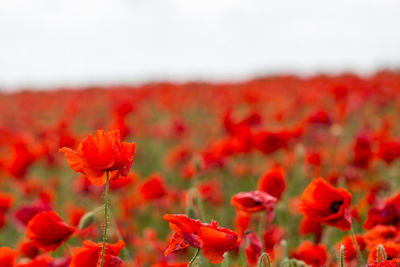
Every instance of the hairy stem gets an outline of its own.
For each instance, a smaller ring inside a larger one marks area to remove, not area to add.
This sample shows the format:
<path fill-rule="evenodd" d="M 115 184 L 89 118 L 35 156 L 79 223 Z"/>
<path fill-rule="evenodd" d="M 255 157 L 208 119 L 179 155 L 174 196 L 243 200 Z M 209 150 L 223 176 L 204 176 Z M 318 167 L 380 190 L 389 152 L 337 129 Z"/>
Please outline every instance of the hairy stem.
<path fill-rule="evenodd" d="M 103 242 L 101 256 L 101 258 L 100 267 L 103 267 L 104 255 L 106 242 L 107 236 L 107 231 L 108 217 L 107 213 L 108 205 L 108 199 L 109 181 L 109 173 L 107 170 L 106 175 L 107 179 L 106 180 L 105 198 L 104 211 L 104 225 Z"/>
<path fill-rule="evenodd" d="M 199 247 L 196 251 L 195 255 L 194 255 L 189 264 L 188 267 L 191 267 L 195 261 L 198 255 L 199 255 L 200 249 Z"/>

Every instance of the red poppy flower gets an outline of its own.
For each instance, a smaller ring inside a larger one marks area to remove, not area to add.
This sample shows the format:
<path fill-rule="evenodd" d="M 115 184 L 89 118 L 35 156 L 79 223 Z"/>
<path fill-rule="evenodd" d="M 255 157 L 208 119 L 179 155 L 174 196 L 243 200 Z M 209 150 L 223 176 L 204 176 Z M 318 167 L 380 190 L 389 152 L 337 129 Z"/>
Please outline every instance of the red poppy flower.
<path fill-rule="evenodd" d="M 230 251 L 239 245 L 240 241 L 238 234 L 226 228 L 218 227 L 218 223 L 216 221 L 212 221 L 210 225 L 206 224 L 200 228 L 198 234 L 197 232 L 198 237 L 202 240 L 203 244 L 201 248 L 203 252 L 204 257 L 208 259 L 211 263 L 218 264 L 222 262 L 224 258 L 223 255 L 226 251 Z"/>
<path fill-rule="evenodd" d="M 66 147 L 59 150 L 64 153 L 70 166 L 75 172 L 80 172 L 88 176 L 90 180 L 93 184 L 101 186 L 106 183 L 106 171 L 110 172 L 110 179 L 115 179 L 119 176 L 127 176 L 131 167 L 133 162 L 132 158 L 134 154 L 136 143 L 131 143 L 121 142 L 120 131 L 116 130 L 109 132 L 105 132 L 102 130 L 98 130 L 96 135 L 94 138 L 89 134 L 78 146 L 76 151 Z"/>
<path fill-rule="evenodd" d="M 27 262 L 18 263 L 16 266 L 17 267 L 46 267 L 51 266 L 52 263 L 50 259 L 46 257 L 39 257 Z"/>
<path fill-rule="evenodd" d="M 354 156 L 353 157 L 353 165 L 357 167 L 363 168 L 367 168 L 373 156 L 372 145 L 372 138 L 367 134 L 369 133 L 361 133 L 356 139 L 353 149 Z"/>
<path fill-rule="evenodd" d="M 378 245 L 392 241 L 398 243 L 400 242 L 400 234 L 397 228 L 393 226 L 379 225 L 378 225 L 368 231 L 364 234 L 364 239 L 366 244 L 366 248 L 369 250 L 375 249 Z"/>
<path fill-rule="evenodd" d="M 314 234 L 315 236 L 315 241 L 317 244 L 321 240 L 322 234 L 323 229 L 321 224 L 308 217 L 304 217 L 300 223 L 299 228 L 299 232 L 301 235 Z"/>
<path fill-rule="evenodd" d="M 254 134 L 253 140 L 254 146 L 256 149 L 264 153 L 265 154 L 269 154 L 274 152 L 280 149 L 284 149 L 288 148 L 289 141 L 296 136 L 292 132 L 286 131 L 284 131 L 286 130 L 278 132 L 260 131 Z"/>
<path fill-rule="evenodd" d="M 352 195 L 347 191 L 340 188 L 335 188 L 321 178 L 318 178 L 313 180 L 311 184 L 309 184 L 302 194 L 300 206 L 300 212 L 306 216 L 317 222 L 333 226 L 346 231 L 351 228 L 351 203 Z"/>
<path fill-rule="evenodd" d="M 0 229 L 2 228 L 5 222 L 5 214 L 11 206 L 14 201 L 14 199 L 12 195 L 10 194 L 0 192 Z"/>
<path fill-rule="evenodd" d="M 161 262 L 163 263 L 159 263 L 151 265 L 151 267 L 187 267 L 188 265 L 188 263 L 173 263 Z"/>
<path fill-rule="evenodd" d="M 386 201 L 383 206 L 380 206 L 369 209 L 367 219 L 363 226 L 366 229 L 370 229 L 379 224 L 383 225 L 387 225 L 400 226 L 400 192 L 398 194 L 391 198 Z"/>
<path fill-rule="evenodd" d="M 162 197 L 166 195 L 167 193 L 163 176 L 161 174 L 155 173 L 154 173 L 142 184 L 139 190 L 144 199 L 149 200 L 157 199 Z"/>
<path fill-rule="evenodd" d="M 239 234 L 240 236 L 244 235 L 245 232 L 248 228 L 251 220 L 251 216 L 249 213 L 243 212 L 237 212 L 236 215 L 235 220 L 234 218 L 235 229 Z"/>
<path fill-rule="evenodd" d="M 40 250 L 35 243 L 36 242 L 30 241 L 25 241 L 19 244 L 19 252 L 25 257 L 31 258 L 32 259 L 39 255 L 40 254 Z"/>
<path fill-rule="evenodd" d="M 46 211 L 50 211 L 51 209 L 50 205 L 47 203 L 41 201 L 31 205 L 25 205 L 20 208 L 15 212 L 14 216 L 17 223 L 20 227 L 24 228 L 29 222 L 32 218 L 40 212 Z"/>
<path fill-rule="evenodd" d="M 384 141 L 386 142 L 381 142 L 379 145 L 377 153 L 377 156 L 389 164 L 396 159 L 400 157 L 400 142 L 398 141 Z"/>
<path fill-rule="evenodd" d="M 279 200 L 282 194 L 286 188 L 285 172 L 283 168 L 279 167 L 274 167 L 263 175 L 258 182 L 258 190 L 263 191 L 278 199 Z"/>
<path fill-rule="evenodd" d="M 274 225 L 272 226 L 268 226 L 265 230 L 263 234 L 263 238 L 265 250 L 269 253 L 270 253 L 271 258 L 273 256 L 274 246 L 279 245 L 282 240 L 283 240 L 285 236 L 285 232 L 283 227 Z"/>
<path fill-rule="evenodd" d="M 5 193 L 0 192 L 0 212 L 5 212 L 10 208 L 14 201 L 14 198 L 11 194 Z"/>
<path fill-rule="evenodd" d="M 316 245 L 309 241 L 304 241 L 297 249 L 296 251 L 292 253 L 292 257 L 304 261 L 305 263 L 314 267 L 319 267 L 325 265 L 328 255 L 327 256 L 327 251 L 325 246 L 321 244 Z"/>
<path fill-rule="evenodd" d="M 249 213 L 253 213 L 265 210 L 268 216 L 268 220 L 272 220 L 274 213 L 274 209 L 277 199 L 265 192 L 261 191 L 252 191 L 250 192 L 243 192 L 235 194 L 231 199 L 231 203 L 237 210 Z"/>
<path fill-rule="evenodd" d="M 399 243 L 391 242 L 387 242 L 382 244 L 381 244 L 384 248 L 386 255 L 386 259 L 389 260 L 396 258 L 398 258 L 398 257 L 400 253 L 400 245 Z M 370 251 L 368 258 L 368 262 L 371 263 L 377 261 L 378 247 L 377 247 Z"/>
<path fill-rule="evenodd" d="M 7 247 L 1 247 L 0 250 L 0 266 L 3 267 L 14 267 L 14 264 L 17 256 L 17 252 Z"/>
<path fill-rule="evenodd" d="M 257 265 L 257 263 L 262 251 L 262 244 L 260 238 L 254 233 L 252 232 L 246 235 L 247 240 L 248 238 L 249 243 L 248 247 L 245 250 L 246 255 L 249 266 L 253 266 Z"/>
<path fill-rule="evenodd" d="M 171 253 L 185 248 L 189 246 L 200 248 L 202 241 L 198 238 L 196 234 L 199 230 L 203 224 L 199 221 L 201 220 L 196 220 L 192 219 L 185 215 L 175 215 L 167 214 L 162 217 L 169 222 L 170 228 L 175 232 L 170 240 L 167 248 L 163 254 L 167 255 Z"/>
<path fill-rule="evenodd" d="M 174 233 L 164 254 L 167 255 L 171 253 L 185 248 L 190 246 L 202 249 L 204 257 L 208 259 L 212 263 L 217 264 L 222 262 L 224 258 L 223 254 L 227 251 L 231 250 L 239 245 L 240 239 L 236 233 L 226 228 L 219 227 L 217 222 L 213 221 L 209 224 L 202 223 L 198 220 L 192 219 L 185 215 L 174 215 L 168 214 L 163 217 L 170 223 L 170 227 L 174 232 Z"/>
<path fill-rule="evenodd" d="M 28 169 L 35 161 L 37 156 L 28 149 L 28 145 L 23 141 L 18 141 L 13 144 L 12 151 L 12 156 L 10 161 L 8 164 L 7 169 L 10 175 L 11 175 L 16 178 L 22 178 L 25 176 Z"/>
<path fill-rule="evenodd" d="M 220 184 L 219 180 L 210 180 L 199 184 L 198 189 L 201 198 L 215 205 L 220 205 L 224 202 L 224 197 L 222 189 L 222 185 Z"/>
<path fill-rule="evenodd" d="M 135 183 L 138 178 L 137 174 L 129 174 L 128 176 L 124 177 L 120 177 L 117 179 L 111 180 L 109 186 L 111 190 L 116 190 L 131 186 L 131 185 Z"/>
<path fill-rule="evenodd" d="M 309 150 L 308 152 L 307 150 L 306 161 L 307 163 L 312 166 L 317 167 L 321 166 L 322 162 L 322 156 L 320 152 Z"/>
<path fill-rule="evenodd" d="M 384 260 L 383 260 L 379 262 L 376 261 L 368 264 L 367 263 L 366 267 L 396 267 L 400 266 L 400 259 L 398 258 L 394 258 L 396 259 Z"/>
<path fill-rule="evenodd" d="M 352 260 L 357 258 L 357 254 L 356 249 L 354 245 L 354 243 L 351 237 L 352 236 L 347 235 L 338 245 L 337 248 L 339 252 L 339 250 L 341 245 L 345 246 L 344 247 L 344 257 L 345 261 L 352 261 Z M 355 237 L 360 251 L 362 251 L 365 249 L 366 245 L 366 243 L 363 236 L 361 235 L 356 235 Z"/>
<path fill-rule="evenodd" d="M 102 247 L 102 243 L 95 243 L 91 241 L 87 240 L 83 244 L 83 248 L 78 248 L 74 250 L 71 260 L 70 267 L 79 267 L 83 266 L 88 267 L 96 267 L 100 265 Z M 104 254 L 104 258 L 103 267 L 123 267 L 123 262 L 118 256 L 120 252 L 125 245 L 124 241 L 121 240 L 114 244 L 106 244 Z"/>
<path fill-rule="evenodd" d="M 53 211 L 47 211 L 43 212 L 39 212 L 36 216 L 32 218 L 28 224 L 26 232 L 26 236 L 31 240 L 40 248 L 47 250 L 55 250 L 60 246 L 73 234 L 74 228 L 68 225 Z"/>

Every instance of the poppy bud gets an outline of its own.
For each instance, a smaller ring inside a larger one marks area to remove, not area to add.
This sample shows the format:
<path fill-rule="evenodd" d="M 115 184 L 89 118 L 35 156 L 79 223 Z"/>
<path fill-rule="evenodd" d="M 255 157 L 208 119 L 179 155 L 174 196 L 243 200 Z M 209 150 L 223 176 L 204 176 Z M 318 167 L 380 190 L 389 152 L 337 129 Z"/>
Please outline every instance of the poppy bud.
<path fill-rule="evenodd" d="M 92 211 L 88 211 L 90 212 L 85 213 L 80 220 L 78 228 L 81 230 L 82 230 L 92 225 L 95 219 L 95 213 Z"/>
<path fill-rule="evenodd" d="M 194 219 L 196 219 L 198 217 L 194 208 L 192 207 L 188 207 L 187 212 L 188 217 Z"/>

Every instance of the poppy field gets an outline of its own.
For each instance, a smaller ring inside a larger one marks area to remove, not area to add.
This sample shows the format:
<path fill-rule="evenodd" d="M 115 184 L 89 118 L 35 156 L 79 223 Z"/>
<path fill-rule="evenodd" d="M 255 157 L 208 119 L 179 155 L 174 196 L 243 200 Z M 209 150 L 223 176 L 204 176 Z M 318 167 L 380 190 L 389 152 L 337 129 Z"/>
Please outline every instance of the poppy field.
<path fill-rule="evenodd" d="M 319 75 L 304 78 L 288 75 L 265 77 L 237 83 L 151 83 L 134 86 L 129 85 L 82 88 L 59 88 L 49 91 L 24 91 L 0 94 L 0 267 L 91 267 L 278 266 L 400 266 L 400 71 L 381 71 L 367 77 L 345 74 L 333 76 Z"/>

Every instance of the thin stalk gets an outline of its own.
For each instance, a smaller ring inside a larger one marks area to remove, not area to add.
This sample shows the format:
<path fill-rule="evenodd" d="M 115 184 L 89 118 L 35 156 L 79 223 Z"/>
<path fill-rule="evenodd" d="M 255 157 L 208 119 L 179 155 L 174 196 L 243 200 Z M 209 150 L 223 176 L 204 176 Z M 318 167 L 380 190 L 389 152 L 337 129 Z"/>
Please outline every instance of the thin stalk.
<path fill-rule="evenodd" d="M 353 228 L 350 229 L 350 233 L 356 252 L 359 259 L 363 266 L 364 265 L 366 264 L 366 263 L 364 258 L 361 252 L 357 241 L 356 240 L 355 234 L 354 233 Z"/>
<path fill-rule="evenodd" d="M 340 267 L 344 267 L 344 245 L 341 245 L 340 248 Z"/>
<path fill-rule="evenodd" d="M 261 212 L 259 219 L 260 217 L 260 219 L 257 229 L 257 234 L 260 238 L 262 241 L 263 237 L 263 232 L 265 228 L 266 215 L 266 211 L 262 211 L 262 214 Z"/>
<path fill-rule="evenodd" d="M 109 173 L 107 170 L 106 175 L 107 179 L 106 180 L 105 200 L 104 209 L 104 225 L 103 242 L 101 256 L 101 258 L 100 267 L 103 267 L 104 255 L 106 242 L 107 236 L 107 231 L 108 217 L 107 213 L 108 205 L 108 200 L 109 182 Z"/>
<path fill-rule="evenodd" d="M 382 254 L 384 260 L 388 259 L 387 258 L 386 253 L 384 247 L 380 244 L 378 245 L 377 254 L 377 261 L 380 262 L 381 262 L 382 259 L 381 254 Z"/>
<path fill-rule="evenodd" d="M 191 267 L 195 261 L 198 255 L 199 255 L 200 249 L 199 247 L 196 251 L 195 255 L 194 255 L 189 263 L 188 267 Z"/>
<path fill-rule="evenodd" d="M 259 259 L 258 266 L 258 267 L 262 267 L 264 260 L 265 257 L 267 257 L 267 266 L 270 267 L 271 267 L 271 261 L 268 253 L 267 252 L 263 252 L 265 253 L 262 253 Z"/>
<path fill-rule="evenodd" d="M 196 200 L 199 210 L 199 217 L 201 221 L 206 221 L 207 219 L 205 215 L 205 211 L 202 199 L 201 200 L 199 189 L 198 191 L 197 182 L 196 184 Z"/>

